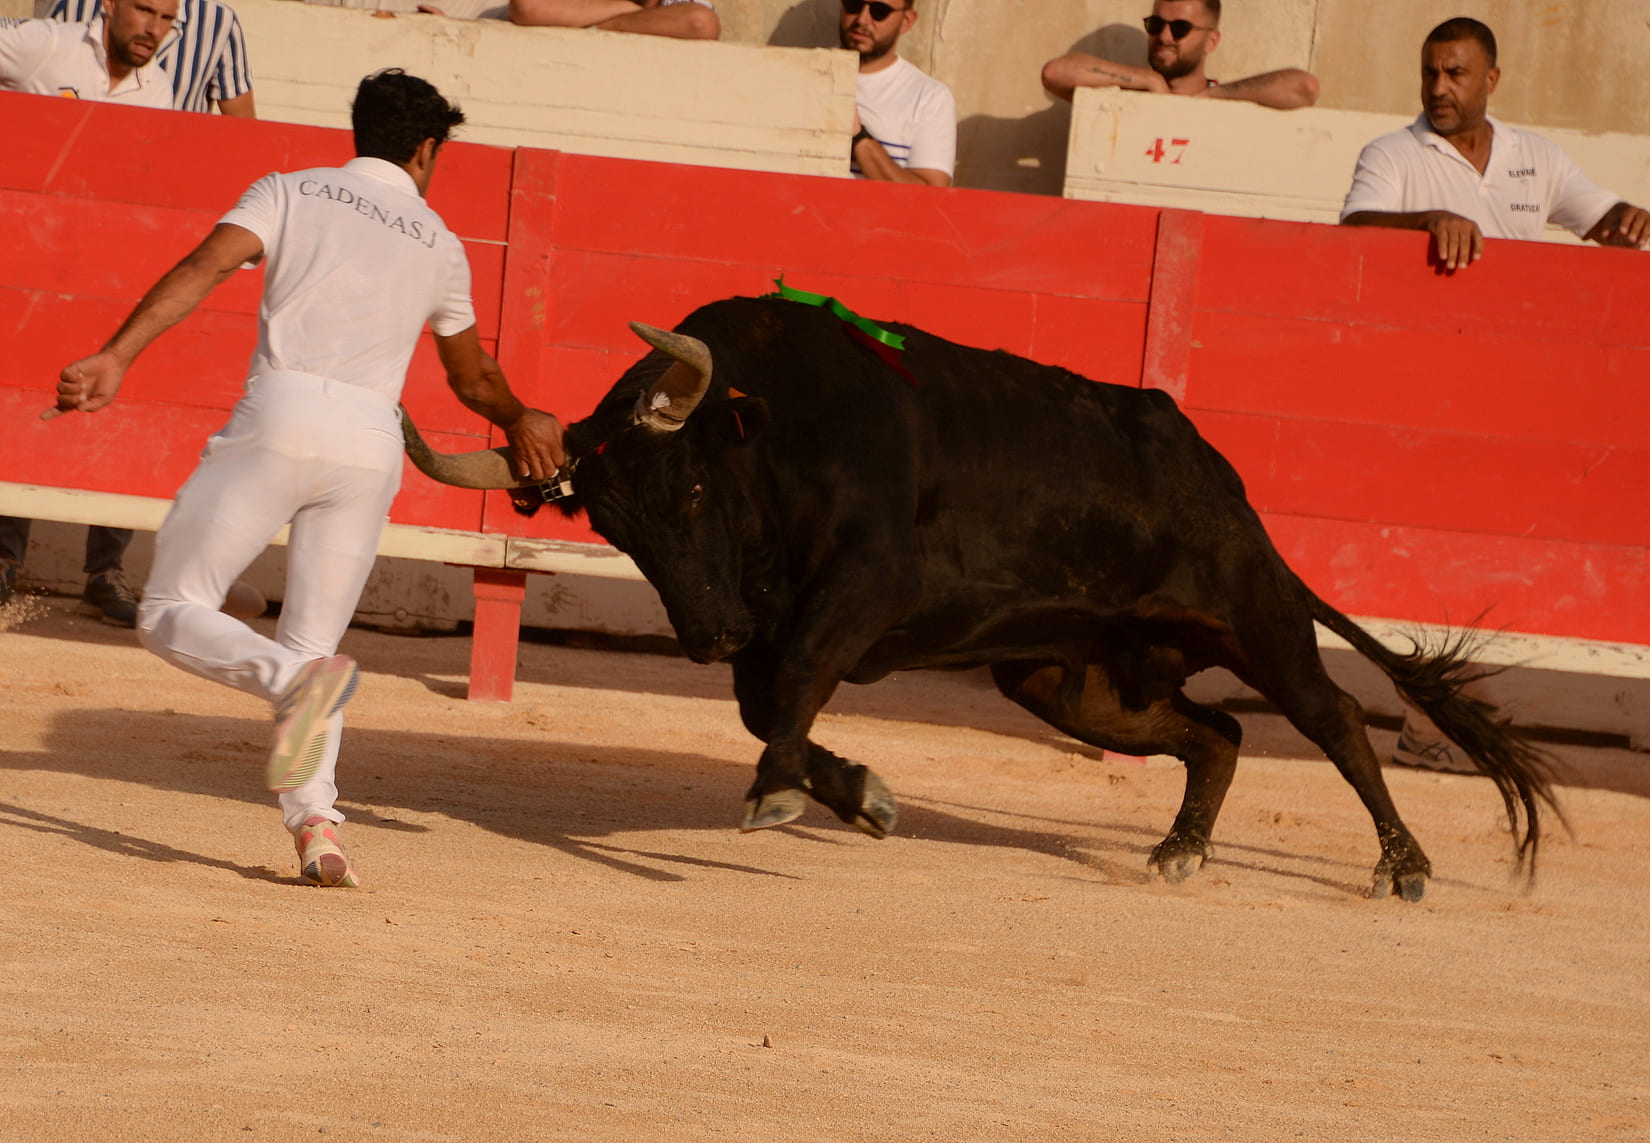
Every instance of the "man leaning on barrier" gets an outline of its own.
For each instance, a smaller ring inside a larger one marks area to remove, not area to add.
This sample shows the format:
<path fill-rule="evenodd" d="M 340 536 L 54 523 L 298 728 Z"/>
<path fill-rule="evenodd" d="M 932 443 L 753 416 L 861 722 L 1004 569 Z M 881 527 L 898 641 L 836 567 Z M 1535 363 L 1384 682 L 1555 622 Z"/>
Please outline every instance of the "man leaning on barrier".
<path fill-rule="evenodd" d="M 1148 41 L 1148 67 L 1128 66 L 1083 52 L 1072 52 L 1046 63 L 1041 74 L 1044 87 L 1052 94 L 1070 101 L 1076 87 L 1117 87 L 1130 90 L 1246 101 L 1278 109 L 1293 109 L 1314 105 L 1318 94 L 1317 79 L 1298 67 L 1278 70 L 1224 83 L 1206 76 L 1206 60 L 1220 43 L 1221 0 L 1154 0 L 1152 14 L 1144 20 Z"/>
<path fill-rule="evenodd" d="M 952 183 L 956 148 L 956 108 L 950 89 L 898 55 L 897 42 L 917 22 L 916 0 L 842 0 L 838 39 L 842 47 L 859 55 L 854 132 L 850 145 L 850 173 L 868 179 L 946 187 Z"/>
<path fill-rule="evenodd" d="M 1408 127 L 1373 140 L 1361 152 L 1341 214 L 1342 224 L 1427 230 L 1434 236 L 1439 263 L 1449 271 L 1464 268 L 1483 255 L 1486 238 L 1538 239 L 1549 222 L 1599 244 L 1642 248 L 1650 239 L 1650 214 L 1594 184 L 1556 144 L 1531 132 L 1514 129 L 1488 116 L 1487 101 L 1498 85 L 1497 46 L 1492 30 L 1475 19 L 1457 17 L 1435 27 L 1423 43 L 1421 61 L 1422 114 Z"/>

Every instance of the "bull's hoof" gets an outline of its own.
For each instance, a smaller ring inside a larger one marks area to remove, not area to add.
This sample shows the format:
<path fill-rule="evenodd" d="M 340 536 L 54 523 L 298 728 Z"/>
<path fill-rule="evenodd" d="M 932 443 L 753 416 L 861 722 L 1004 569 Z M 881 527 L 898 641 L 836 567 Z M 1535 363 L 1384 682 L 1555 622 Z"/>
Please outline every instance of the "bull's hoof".
<path fill-rule="evenodd" d="M 740 826 L 741 833 L 783 825 L 799 818 L 806 808 L 808 797 L 804 791 L 793 788 L 785 788 L 746 801 L 745 814 Z"/>
<path fill-rule="evenodd" d="M 1204 862 L 1213 858 L 1213 847 L 1207 842 L 1172 834 L 1155 847 L 1148 861 L 1148 869 L 1159 875 L 1169 884 L 1177 884 L 1184 881 L 1199 870 Z"/>
<path fill-rule="evenodd" d="M 893 796 L 882 780 L 867 768 L 863 777 L 860 807 L 852 822 L 858 829 L 879 840 L 884 839 L 894 827 L 898 816 L 897 805 Z"/>
<path fill-rule="evenodd" d="M 1423 871 L 1412 871 L 1394 875 L 1378 867 L 1374 880 L 1371 895 L 1373 899 L 1381 900 L 1389 896 L 1396 895 L 1407 902 L 1418 902 L 1424 897 L 1429 875 Z"/>
<path fill-rule="evenodd" d="M 1395 846 L 1391 852 L 1385 854 L 1375 869 L 1371 896 L 1379 901 L 1395 894 L 1409 903 L 1423 899 L 1431 870 L 1429 860 L 1411 840 L 1408 844 Z"/>

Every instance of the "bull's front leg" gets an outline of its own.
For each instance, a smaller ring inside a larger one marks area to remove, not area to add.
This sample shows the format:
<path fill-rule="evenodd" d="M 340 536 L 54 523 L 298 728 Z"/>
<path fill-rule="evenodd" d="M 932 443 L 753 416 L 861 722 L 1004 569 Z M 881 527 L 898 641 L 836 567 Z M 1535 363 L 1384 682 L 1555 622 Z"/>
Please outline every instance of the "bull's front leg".
<path fill-rule="evenodd" d="M 746 728 L 767 744 L 758 764 L 756 778 L 747 794 L 741 830 L 750 831 L 785 824 L 800 817 L 810 796 L 842 819 L 878 839 L 885 837 L 897 820 L 897 805 L 887 786 L 867 767 L 843 758 L 808 740 L 812 723 L 844 676 L 885 629 L 888 618 L 863 606 L 867 592 L 830 592 L 837 604 L 810 609 L 814 623 L 801 625 L 804 629 L 782 650 L 758 639 L 733 656 L 735 691 Z"/>
<path fill-rule="evenodd" d="M 770 742 L 759 761 L 757 777 L 747 794 L 741 830 L 746 832 L 786 824 L 800 817 L 810 796 L 831 810 L 841 819 L 875 838 L 882 839 L 893 829 L 898 815 L 896 800 L 884 782 L 869 767 L 849 761 L 812 742 L 802 742 L 804 764 L 799 769 L 793 760 L 798 752 Z"/>

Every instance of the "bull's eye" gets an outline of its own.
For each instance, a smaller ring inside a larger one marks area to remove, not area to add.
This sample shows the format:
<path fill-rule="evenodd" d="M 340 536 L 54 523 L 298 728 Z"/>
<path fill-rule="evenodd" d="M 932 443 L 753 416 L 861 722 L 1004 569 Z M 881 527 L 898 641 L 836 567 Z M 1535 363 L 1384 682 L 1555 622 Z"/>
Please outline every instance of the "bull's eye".
<path fill-rule="evenodd" d="M 703 487 L 702 483 L 695 483 L 688 492 L 687 499 L 690 506 L 696 506 L 703 500 Z"/>

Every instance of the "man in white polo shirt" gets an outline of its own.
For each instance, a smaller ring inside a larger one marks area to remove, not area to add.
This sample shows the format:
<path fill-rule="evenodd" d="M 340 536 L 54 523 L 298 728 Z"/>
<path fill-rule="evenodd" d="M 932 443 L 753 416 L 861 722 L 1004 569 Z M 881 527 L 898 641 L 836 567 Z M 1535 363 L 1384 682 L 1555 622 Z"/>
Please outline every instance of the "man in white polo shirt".
<path fill-rule="evenodd" d="M 1500 80 L 1494 33 L 1478 20 L 1458 16 L 1430 31 L 1422 48 L 1422 113 L 1411 126 L 1372 141 L 1362 152 L 1340 217 L 1343 224 L 1428 230 L 1434 236 L 1439 264 L 1453 272 L 1482 257 L 1486 237 L 1534 240 L 1550 221 L 1603 245 L 1642 247 L 1650 237 L 1650 215 L 1594 184 L 1556 144 L 1530 132 L 1513 129 L 1487 115 L 1487 100 Z M 1469 773 L 1477 771 L 1424 715 L 1408 707 L 1392 760 L 1398 764 L 1432 770 Z"/>
<path fill-rule="evenodd" d="M 1422 229 L 1433 233 L 1440 263 L 1452 272 L 1482 257 L 1486 238 L 1537 239 L 1549 222 L 1604 245 L 1643 247 L 1650 238 L 1650 214 L 1592 183 L 1557 145 L 1530 132 L 1513 129 L 1487 115 L 1487 101 L 1499 81 L 1496 41 L 1489 27 L 1476 20 L 1458 16 L 1439 25 L 1427 37 L 1422 48 L 1422 115 L 1409 127 L 1374 140 L 1362 151 L 1341 214 L 1342 224 Z"/>
<path fill-rule="evenodd" d="M 860 58 L 853 137 L 850 145 L 851 173 L 862 178 L 946 187 L 952 183 L 956 150 L 956 111 L 954 99 L 947 86 L 923 73 L 895 52 L 899 38 L 918 20 L 914 0 L 843 0 L 838 34 L 843 48 L 856 52 Z"/>
<path fill-rule="evenodd" d="M 338 839 L 335 774 L 343 707 L 358 679 L 354 660 L 335 653 L 365 584 L 402 471 L 402 440 L 397 406 L 408 364 L 427 321 L 453 392 L 464 405 L 502 428 L 531 477 L 545 480 L 565 461 L 557 419 L 522 405 L 480 343 L 469 293 L 470 273 L 462 245 L 424 201 L 439 149 L 464 116 L 427 82 L 391 69 L 362 80 L 352 110 L 357 157 L 344 166 L 268 175 L 253 185 L 196 249 L 159 280 L 100 352 L 65 367 L 58 386 L 58 410 L 96 411 L 114 399 L 126 369 L 141 351 L 243 265 L 266 263 L 259 341 L 244 394 L 225 427 L 213 436 L 157 535 L 155 559 L 137 619 L 143 645 L 179 667 L 272 701 L 278 718 L 266 776 L 297 844 L 302 877 L 319 885 L 358 884 Z M 231 584 L 283 525 L 291 524 L 285 598 L 273 641 L 219 609 Z"/>
<path fill-rule="evenodd" d="M 155 54 L 156 62 L 169 74 L 172 85 L 172 108 L 208 114 L 214 105 L 226 116 L 255 118 L 254 98 L 243 30 L 234 10 L 216 0 L 181 0 L 171 34 L 163 40 Z M 93 21 L 103 10 L 102 0 L 55 0 L 47 16 L 67 24 Z"/>
<path fill-rule="evenodd" d="M 176 18 L 178 0 L 111 0 L 107 13 L 87 24 L 64 25 L 51 20 L 24 20 L 0 24 L 0 89 L 158 108 L 171 107 L 171 80 L 159 67 L 155 56 Z"/>

